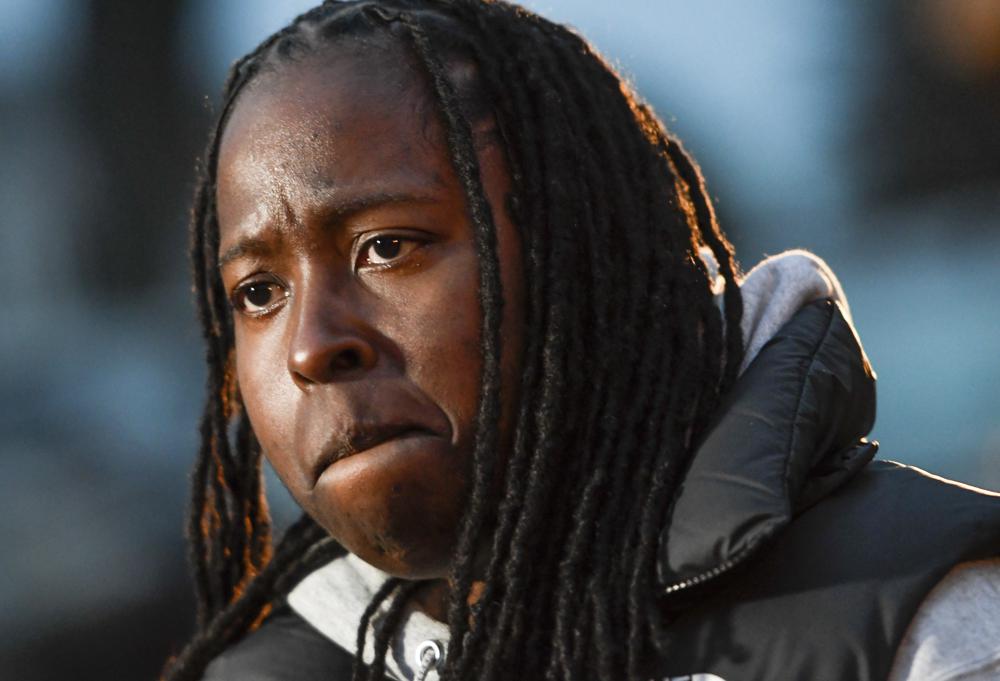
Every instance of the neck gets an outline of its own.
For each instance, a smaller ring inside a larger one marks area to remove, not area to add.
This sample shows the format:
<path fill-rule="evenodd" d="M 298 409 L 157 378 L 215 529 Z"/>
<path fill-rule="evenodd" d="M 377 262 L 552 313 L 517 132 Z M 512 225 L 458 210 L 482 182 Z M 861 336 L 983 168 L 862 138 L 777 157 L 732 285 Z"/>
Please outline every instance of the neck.
<path fill-rule="evenodd" d="M 424 587 L 419 590 L 413 597 L 413 601 L 417 608 L 433 619 L 445 624 L 448 624 L 448 611 L 449 603 L 452 592 L 452 586 L 448 579 L 436 579 L 427 581 Z M 482 581 L 473 581 L 467 601 L 470 606 L 475 604 L 479 599 L 486 583 Z"/>

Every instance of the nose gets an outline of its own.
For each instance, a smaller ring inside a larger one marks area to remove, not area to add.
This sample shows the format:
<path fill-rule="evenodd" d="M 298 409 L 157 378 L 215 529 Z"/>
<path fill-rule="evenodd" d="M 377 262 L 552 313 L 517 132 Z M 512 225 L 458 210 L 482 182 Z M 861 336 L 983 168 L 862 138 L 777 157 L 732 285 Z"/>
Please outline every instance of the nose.
<path fill-rule="evenodd" d="M 347 302 L 334 295 L 303 295 L 293 312 L 294 316 L 288 355 L 288 371 L 297 385 L 304 389 L 312 385 L 356 379 L 374 368 L 379 357 L 369 337 L 371 330 L 361 316 L 351 310 Z"/>

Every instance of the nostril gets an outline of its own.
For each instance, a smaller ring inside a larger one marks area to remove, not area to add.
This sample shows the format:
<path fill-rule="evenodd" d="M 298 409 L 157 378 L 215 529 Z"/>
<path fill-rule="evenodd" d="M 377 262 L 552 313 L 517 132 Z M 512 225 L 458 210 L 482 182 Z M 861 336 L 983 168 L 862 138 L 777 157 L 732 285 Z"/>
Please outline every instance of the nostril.
<path fill-rule="evenodd" d="M 334 360 L 334 368 L 341 371 L 346 370 L 352 370 L 361 366 L 362 361 L 361 355 L 357 349 L 351 348 L 346 348 L 338 352 Z"/>
<path fill-rule="evenodd" d="M 324 384 L 341 380 L 355 380 L 359 374 L 375 367 L 377 363 L 377 353 L 374 347 L 357 334 L 346 335 L 312 334 L 301 333 L 293 340 L 288 359 L 288 369 L 297 383 L 302 387 L 311 384 Z"/>

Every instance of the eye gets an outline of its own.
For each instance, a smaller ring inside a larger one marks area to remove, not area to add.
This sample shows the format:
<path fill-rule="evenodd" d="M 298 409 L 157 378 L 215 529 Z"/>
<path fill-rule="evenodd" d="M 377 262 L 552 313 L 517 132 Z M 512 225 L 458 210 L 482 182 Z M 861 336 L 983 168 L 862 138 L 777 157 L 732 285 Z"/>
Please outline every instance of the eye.
<path fill-rule="evenodd" d="M 368 240 L 362 244 L 357 257 L 357 269 L 370 268 L 385 268 L 390 267 L 397 261 L 401 260 L 420 246 L 421 242 L 415 239 L 394 235 L 381 235 Z"/>
<path fill-rule="evenodd" d="M 254 280 L 241 285 L 235 289 L 232 298 L 233 307 L 238 311 L 250 316 L 261 316 L 277 308 L 287 296 L 287 290 L 280 284 L 272 280 Z"/>

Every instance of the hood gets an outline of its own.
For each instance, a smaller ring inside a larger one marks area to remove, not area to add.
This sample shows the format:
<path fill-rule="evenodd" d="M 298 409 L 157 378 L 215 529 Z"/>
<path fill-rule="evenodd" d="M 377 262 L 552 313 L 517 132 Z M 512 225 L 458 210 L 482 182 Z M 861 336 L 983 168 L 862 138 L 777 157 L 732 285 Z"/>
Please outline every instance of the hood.
<path fill-rule="evenodd" d="M 707 581 L 734 566 L 786 526 L 795 515 L 845 483 L 874 456 L 876 444 L 864 441 L 875 420 L 875 376 L 854 330 L 841 288 L 825 263 L 808 253 L 791 252 L 768 259 L 750 273 L 742 287 L 746 309 L 743 327 L 747 356 L 743 373 L 719 411 L 719 415 L 695 452 L 659 540 L 658 578 L 666 594 Z M 827 294 L 816 300 L 813 294 L 826 288 Z"/>
<path fill-rule="evenodd" d="M 707 580 L 733 566 L 779 532 L 799 512 L 843 484 L 874 455 L 874 445 L 858 441 L 874 424 L 874 375 L 852 327 L 846 300 L 836 278 L 822 259 L 803 251 L 790 251 L 767 259 L 752 270 L 740 284 L 745 309 L 742 329 L 746 348 L 742 374 L 693 458 L 660 537 L 658 577 L 667 593 Z M 365 608 L 388 575 L 349 554 L 308 575 L 289 595 L 289 604 L 304 619 L 345 650 L 355 653 L 357 627 Z M 413 678 L 422 642 L 447 642 L 448 627 L 411 608 L 404 615 L 386 663 L 392 677 Z M 366 658 L 371 658 L 373 627 L 369 627 Z M 373 618 L 377 624 L 388 604 Z M 702 254 L 713 271 L 710 255 Z M 433 670 L 425 678 L 437 678 Z"/>

